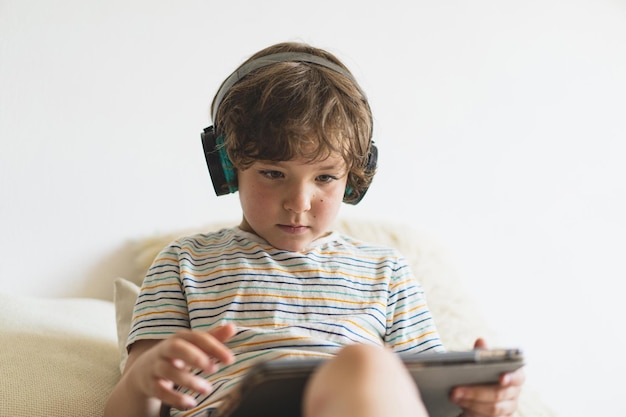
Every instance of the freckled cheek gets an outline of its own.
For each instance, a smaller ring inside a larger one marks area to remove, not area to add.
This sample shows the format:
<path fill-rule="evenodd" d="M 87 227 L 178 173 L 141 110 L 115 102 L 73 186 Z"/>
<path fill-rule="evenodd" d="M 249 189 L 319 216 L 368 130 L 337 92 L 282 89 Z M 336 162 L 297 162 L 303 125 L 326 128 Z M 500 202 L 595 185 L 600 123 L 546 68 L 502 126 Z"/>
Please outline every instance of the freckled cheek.
<path fill-rule="evenodd" d="M 344 192 L 342 189 L 329 194 L 318 197 L 315 201 L 317 202 L 317 210 L 315 210 L 318 215 L 322 215 L 324 217 L 335 215 L 341 205 L 343 200 Z"/>

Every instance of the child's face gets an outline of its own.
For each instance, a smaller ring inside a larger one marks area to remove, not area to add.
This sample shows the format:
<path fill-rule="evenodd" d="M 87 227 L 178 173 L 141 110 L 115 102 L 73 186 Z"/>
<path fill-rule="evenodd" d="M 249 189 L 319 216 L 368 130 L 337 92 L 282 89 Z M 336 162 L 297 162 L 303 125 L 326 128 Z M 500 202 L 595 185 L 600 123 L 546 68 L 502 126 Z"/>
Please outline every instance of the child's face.
<path fill-rule="evenodd" d="M 337 215 L 344 196 L 347 178 L 345 161 L 338 155 L 332 155 L 321 161 L 309 162 L 301 158 L 285 161 L 255 161 L 248 169 L 238 171 L 238 185 L 241 204 L 243 212 L 242 229 L 259 235 L 276 248 L 291 251 L 302 251 L 314 240 L 326 234 Z"/>

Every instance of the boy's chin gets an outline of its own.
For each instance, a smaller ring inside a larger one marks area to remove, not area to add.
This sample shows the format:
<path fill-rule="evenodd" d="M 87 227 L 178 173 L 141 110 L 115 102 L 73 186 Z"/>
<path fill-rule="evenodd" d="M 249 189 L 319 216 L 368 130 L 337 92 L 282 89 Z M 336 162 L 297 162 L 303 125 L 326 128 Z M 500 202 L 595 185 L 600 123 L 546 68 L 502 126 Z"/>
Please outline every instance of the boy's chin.
<path fill-rule="evenodd" d="M 321 232 L 315 227 L 290 227 L 282 225 L 274 225 L 269 227 L 254 229 L 246 220 L 239 226 L 245 231 L 253 233 L 267 241 L 271 246 L 277 249 L 292 252 L 301 252 L 310 248 L 312 242 L 328 234 L 328 231 Z"/>

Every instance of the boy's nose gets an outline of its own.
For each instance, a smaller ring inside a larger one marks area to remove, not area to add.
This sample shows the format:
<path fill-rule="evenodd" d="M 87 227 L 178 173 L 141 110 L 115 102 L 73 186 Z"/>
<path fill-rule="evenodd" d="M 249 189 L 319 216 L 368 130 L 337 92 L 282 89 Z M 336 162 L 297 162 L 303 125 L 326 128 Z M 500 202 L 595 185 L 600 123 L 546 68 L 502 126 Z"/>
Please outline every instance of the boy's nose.
<path fill-rule="evenodd" d="M 289 211 L 300 213 L 310 210 L 311 206 L 311 202 L 313 195 L 313 191 L 303 184 L 294 184 L 286 190 L 286 193 L 284 197 L 284 208 Z"/>

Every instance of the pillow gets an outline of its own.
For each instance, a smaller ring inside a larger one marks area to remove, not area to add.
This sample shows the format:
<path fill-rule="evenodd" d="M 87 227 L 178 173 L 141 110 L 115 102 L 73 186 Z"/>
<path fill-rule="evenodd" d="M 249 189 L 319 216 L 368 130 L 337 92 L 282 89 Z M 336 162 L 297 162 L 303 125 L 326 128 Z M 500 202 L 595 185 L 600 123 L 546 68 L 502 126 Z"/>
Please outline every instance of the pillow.
<path fill-rule="evenodd" d="M 2 374 L 0 385 L 0 415 L 16 417 L 49 416 L 101 416 L 106 401 L 119 377 L 113 302 L 93 299 L 73 299 L 69 298 L 49 299 L 21 296 L 0 293 L 0 367 Z"/>
<path fill-rule="evenodd" d="M 121 373 L 124 369 L 128 354 L 126 344 L 130 329 L 134 307 L 140 289 L 137 285 L 123 278 L 117 278 L 114 282 L 114 298 L 116 322 L 118 346 L 120 361 L 119 366 Z"/>

